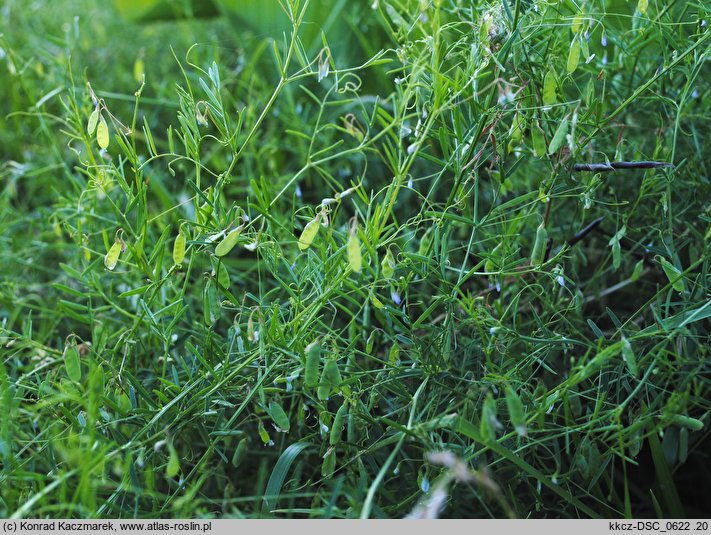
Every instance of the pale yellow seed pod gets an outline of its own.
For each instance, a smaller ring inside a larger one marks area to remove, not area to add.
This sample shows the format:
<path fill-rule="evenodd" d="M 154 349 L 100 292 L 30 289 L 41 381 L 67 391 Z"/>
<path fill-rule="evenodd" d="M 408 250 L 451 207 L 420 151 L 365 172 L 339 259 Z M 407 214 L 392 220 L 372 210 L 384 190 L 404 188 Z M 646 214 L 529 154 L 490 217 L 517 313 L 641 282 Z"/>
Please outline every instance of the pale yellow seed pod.
<path fill-rule="evenodd" d="M 96 134 L 98 146 L 102 149 L 106 149 L 109 144 L 109 133 L 108 126 L 103 116 L 101 116 L 97 127 Z"/>
<path fill-rule="evenodd" d="M 362 265 L 362 260 L 360 244 L 355 228 L 350 233 L 347 244 L 347 251 L 349 264 L 352 270 L 357 273 L 361 271 Z"/>
<path fill-rule="evenodd" d="M 307 224 L 304 228 L 300 237 L 298 241 L 298 246 L 301 251 L 303 251 L 309 248 L 318 233 L 320 220 L 320 214 L 319 214 Z"/>
<path fill-rule="evenodd" d="M 112 271 L 117 264 L 121 251 L 121 242 L 116 240 L 105 256 L 104 263 L 106 268 Z"/>
<path fill-rule="evenodd" d="M 242 229 L 242 226 L 239 226 L 228 233 L 226 237 L 216 246 L 215 251 L 215 255 L 219 257 L 225 256 L 232 250 L 237 243 L 238 239 Z"/>
<path fill-rule="evenodd" d="M 576 70 L 579 62 L 580 57 L 581 47 L 580 40 L 575 36 L 570 46 L 569 55 L 567 61 L 567 72 L 572 73 Z"/>

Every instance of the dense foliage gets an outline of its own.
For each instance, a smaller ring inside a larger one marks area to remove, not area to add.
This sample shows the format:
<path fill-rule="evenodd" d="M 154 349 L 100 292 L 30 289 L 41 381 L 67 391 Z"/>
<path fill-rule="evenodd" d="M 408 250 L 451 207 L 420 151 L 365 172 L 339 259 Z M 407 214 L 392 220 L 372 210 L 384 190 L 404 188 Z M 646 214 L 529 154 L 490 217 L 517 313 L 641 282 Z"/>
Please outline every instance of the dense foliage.
<path fill-rule="evenodd" d="M 228 17 L 139 24 L 122 21 L 109 7 L 86 1 L 7 1 L 1 13 L 0 230 L 0 515 L 72 517 L 402 517 L 409 514 L 478 517 L 708 516 L 711 502 L 700 490 L 707 484 L 711 387 L 709 277 L 709 161 L 702 150 L 709 135 L 709 36 L 703 2 L 398 0 L 340 3 L 338 21 L 327 28 L 321 2 L 284 0 L 282 7 L 296 31 L 272 36 Z M 666 161 L 672 166 L 597 172 L 574 169 L 575 163 Z"/>

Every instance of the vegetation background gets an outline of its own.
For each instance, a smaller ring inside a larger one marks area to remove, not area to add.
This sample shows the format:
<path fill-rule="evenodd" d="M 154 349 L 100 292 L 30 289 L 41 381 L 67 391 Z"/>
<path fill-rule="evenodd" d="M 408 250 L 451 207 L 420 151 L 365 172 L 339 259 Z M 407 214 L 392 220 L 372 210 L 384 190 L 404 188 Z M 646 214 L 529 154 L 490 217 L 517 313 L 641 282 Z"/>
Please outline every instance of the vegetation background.
<path fill-rule="evenodd" d="M 711 376 L 709 354 L 709 236 L 709 54 L 708 7 L 702 1 L 604 0 L 387 0 L 243 4 L 216 18 L 127 23 L 110 4 L 79 0 L 6 0 L 0 10 L 0 417 L 0 515 L 20 517 L 360 517 L 447 516 L 459 518 L 709 516 Z M 671 167 L 604 172 L 575 171 L 575 162 L 670 161 Z"/>

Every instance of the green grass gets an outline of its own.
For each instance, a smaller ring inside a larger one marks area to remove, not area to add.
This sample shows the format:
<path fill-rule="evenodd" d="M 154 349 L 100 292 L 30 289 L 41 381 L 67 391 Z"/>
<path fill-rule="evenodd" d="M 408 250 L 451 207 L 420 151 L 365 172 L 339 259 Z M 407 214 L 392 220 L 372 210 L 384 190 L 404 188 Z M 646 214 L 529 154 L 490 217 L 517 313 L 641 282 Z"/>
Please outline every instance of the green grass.
<path fill-rule="evenodd" d="M 711 503 L 701 490 L 708 480 L 711 363 L 709 359 L 711 191 L 705 145 L 709 130 L 709 36 L 702 2 L 504 2 L 384 0 L 354 5 L 344 13 L 353 46 L 330 46 L 340 35 L 326 35 L 319 53 L 298 38 L 314 16 L 307 1 L 284 1 L 296 32 L 272 39 L 222 18 L 131 25 L 87 1 L 26 3 L 10 0 L 0 15 L 2 26 L 0 249 L 0 514 L 4 517 L 212 517 L 387 518 L 435 514 L 456 518 L 707 516 Z M 572 171 L 574 162 L 669 161 L 674 167 L 596 173 Z M 110 132 L 105 151 L 87 124 L 97 104 Z M 579 241 L 572 238 L 600 217 L 601 221 Z M 427 506 L 444 499 L 442 511 Z"/>

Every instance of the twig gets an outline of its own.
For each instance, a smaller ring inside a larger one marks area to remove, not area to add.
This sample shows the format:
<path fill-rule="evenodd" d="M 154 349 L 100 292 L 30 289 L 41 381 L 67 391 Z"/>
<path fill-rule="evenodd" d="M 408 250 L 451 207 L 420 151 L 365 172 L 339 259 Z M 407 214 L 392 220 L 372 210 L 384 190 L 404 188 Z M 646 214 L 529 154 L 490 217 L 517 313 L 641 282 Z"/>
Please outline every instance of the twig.
<path fill-rule="evenodd" d="M 600 216 L 577 233 L 571 238 L 567 242 L 569 246 L 573 246 L 582 239 L 593 230 L 604 220 L 604 216 Z"/>
<path fill-rule="evenodd" d="M 643 161 L 628 162 L 624 161 L 620 161 L 620 162 L 580 164 L 574 164 L 573 169 L 575 171 L 580 171 L 603 172 L 614 171 L 620 169 L 654 169 L 658 168 L 675 167 L 672 163 L 665 162 Z"/>

